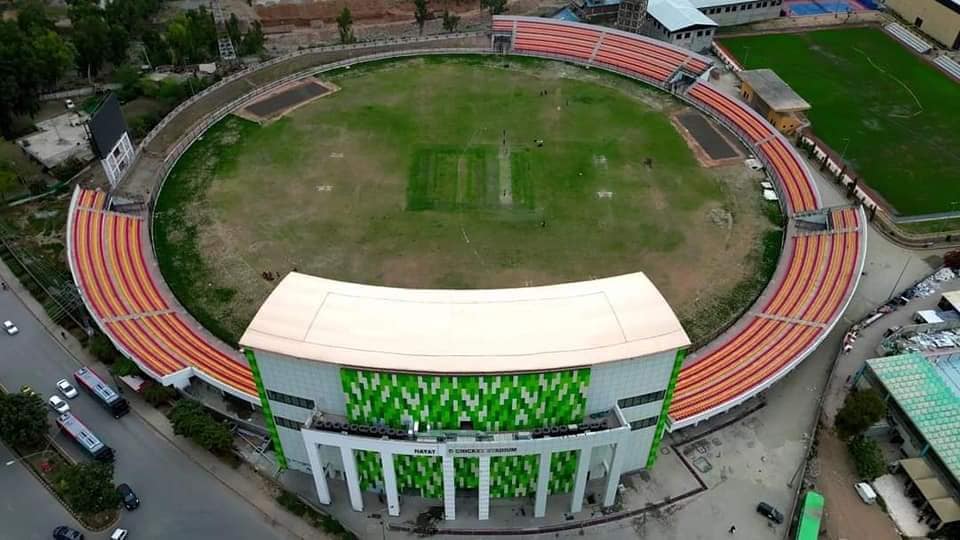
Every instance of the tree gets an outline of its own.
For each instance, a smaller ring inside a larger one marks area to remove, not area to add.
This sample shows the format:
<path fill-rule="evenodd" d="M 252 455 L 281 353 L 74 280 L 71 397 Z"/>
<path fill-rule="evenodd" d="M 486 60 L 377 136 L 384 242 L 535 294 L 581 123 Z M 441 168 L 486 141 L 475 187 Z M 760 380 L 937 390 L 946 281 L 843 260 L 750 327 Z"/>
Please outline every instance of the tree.
<path fill-rule="evenodd" d="M 54 25 L 47 15 L 45 3 L 41 0 L 21 0 L 17 5 L 17 23 L 21 30 L 26 34 L 43 33 L 49 30 L 54 30 Z"/>
<path fill-rule="evenodd" d="M 886 415 L 886 404 L 879 393 L 874 388 L 852 392 L 848 394 L 841 409 L 837 413 L 834 423 L 836 430 L 840 437 L 846 440 L 859 436 L 869 427 L 881 419 Z"/>
<path fill-rule="evenodd" d="M 0 394 L 0 437 L 12 446 L 21 449 L 33 449 L 42 445 L 49 429 L 45 404 L 38 395 L 17 394 Z"/>
<path fill-rule="evenodd" d="M 111 24 L 109 27 L 109 52 L 108 59 L 115 65 L 120 65 L 127 61 L 127 51 L 129 47 L 130 36 L 125 27 L 119 24 Z"/>
<path fill-rule="evenodd" d="M 956 250 L 948 252 L 944 255 L 944 265 L 954 270 L 960 270 L 960 250 Z"/>
<path fill-rule="evenodd" d="M 414 0 L 414 12 L 416 23 L 418 26 L 420 36 L 423 32 L 424 26 L 429 17 L 429 10 L 427 4 L 427 0 Z"/>
<path fill-rule="evenodd" d="M 353 20 L 351 12 L 348 6 L 344 6 L 336 20 L 340 37 L 341 43 L 346 44 L 353 43 L 355 40 L 352 29 Z"/>
<path fill-rule="evenodd" d="M 85 514 L 92 514 L 116 508 L 120 504 L 120 499 L 113 481 L 113 465 L 97 462 L 92 462 L 64 467 L 57 476 L 55 481 L 58 491 L 73 510 Z"/>
<path fill-rule="evenodd" d="M 865 480 L 870 481 L 886 473 L 886 465 L 881 450 L 875 441 L 862 436 L 857 436 L 848 442 L 848 450 L 854 462 L 858 475 Z"/>
<path fill-rule="evenodd" d="M 254 21 L 243 35 L 240 46 L 240 55 L 251 55 L 258 54 L 264 50 L 265 37 L 263 32 L 261 23 L 258 21 Z"/>
<path fill-rule="evenodd" d="M 121 86 L 116 92 L 118 99 L 122 102 L 126 102 L 137 98 L 142 92 L 142 88 L 140 84 L 141 76 L 140 70 L 133 66 L 127 64 L 119 67 L 113 72 L 113 81 Z"/>
<path fill-rule="evenodd" d="M 53 88 L 66 71 L 74 65 L 75 51 L 72 44 L 63 39 L 60 35 L 50 29 L 42 33 L 35 33 L 32 39 L 34 48 L 36 52 L 39 72 L 38 74 L 44 87 Z"/>
<path fill-rule="evenodd" d="M 460 22 L 461 18 L 460 16 L 445 10 L 443 14 L 442 24 L 445 31 L 450 32 L 455 32 Z"/>
<path fill-rule="evenodd" d="M 183 65 L 203 62 L 212 59 L 217 51 L 217 31 L 212 15 L 205 7 L 201 6 L 199 9 L 191 10 L 180 14 L 168 24 L 165 39 L 171 51 L 175 63 Z"/>
<path fill-rule="evenodd" d="M 199 402 L 181 398 L 174 406 L 168 414 L 176 434 L 191 438 L 195 443 L 208 450 L 215 453 L 224 453 L 232 447 L 232 433 L 224 424 L 215 420 Z"/>
<path fill-rule="evenodd" d="M 88 14 L 74 22 L 73 35 L 73 41 L 77 54 L 77 67 L 81 75 L 93 76 L 98 73 L 106 61 L 111 50 L 110 28 L 106 21 L 98 14 Z"/>
<path fill-rule="evenodd" d="M 99 361 L 105 364 L 112 364 L 118 360 L 121 356 L 110 340 L 102 333 L 96 332 L 90 340 L 88 346 L 91 353 Z"/>
<path fill-rule="evenodd" d="M 13 21 L 0 21 L 0 132 L 5 136 L 11 136 L 14 116 L 28 114 L 33 116 L 39 109 L 38 95 L 41 83 L 36 53 L 25 33 Z"/>
<path fill-rule="evenodd" d="M 239 46 L 242 39 L 242 34 L 240 28 L 240 22 L 235 13 L 231 13 L 229 18 L 226 23 L 226 29 L 229 37 L 233 43 Z"/>
<path fill-rule="evenodd" d="M 492 16 L 501 13 L 506 9 L 507 0 L 481 0 L 481 8 L 487 8 Z"/>

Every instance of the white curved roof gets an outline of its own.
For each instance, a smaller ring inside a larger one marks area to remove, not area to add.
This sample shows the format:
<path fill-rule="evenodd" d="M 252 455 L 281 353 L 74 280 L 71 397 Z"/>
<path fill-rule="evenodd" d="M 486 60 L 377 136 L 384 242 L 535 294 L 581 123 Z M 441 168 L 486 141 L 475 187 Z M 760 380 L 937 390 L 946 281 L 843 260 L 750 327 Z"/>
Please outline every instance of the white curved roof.
<path fill-rule="evenodd" d="M 288 274 L 263 304 L 241 339 L 242 346 L 299 358 L 361 368 L 394 371 L 445 373 L 493 373 L 549 370 L 585 366 L 643 356 L 688 346 L 690 341 L 667 302 L 644 274 L 638 273 L 588 281 L 539 287 L 481 290 L 402 289 L 355 284 L 294 273 Z"/>

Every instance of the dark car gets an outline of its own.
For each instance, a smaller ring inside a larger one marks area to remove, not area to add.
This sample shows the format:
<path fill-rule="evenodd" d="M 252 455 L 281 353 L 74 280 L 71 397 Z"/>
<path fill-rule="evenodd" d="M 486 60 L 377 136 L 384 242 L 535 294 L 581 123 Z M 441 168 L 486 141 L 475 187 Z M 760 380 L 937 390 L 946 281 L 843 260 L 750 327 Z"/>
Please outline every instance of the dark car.
<path fill-rule="evenodd" d="M 126 509 L 131 511 L 136 509 L 140 504 L 140 500 L 127 483 L 123 483 L 117 486 L 117 491 L 121 498 L 123 504 Z"/>
<path fill-rule="evenodd" d="M 84 535 L 78 531 L 66 526 L 59 526 L 53 530 L 53 538 L 56 540 L 84 540 Z"/>
<path fill-rule="evenodd" d="M 761 501 L 756 508 L 757 512 L 770 520 L 778 524 L 782 524 L 784 520 L 784 517 L 782 513 L 770 504 Z"/>

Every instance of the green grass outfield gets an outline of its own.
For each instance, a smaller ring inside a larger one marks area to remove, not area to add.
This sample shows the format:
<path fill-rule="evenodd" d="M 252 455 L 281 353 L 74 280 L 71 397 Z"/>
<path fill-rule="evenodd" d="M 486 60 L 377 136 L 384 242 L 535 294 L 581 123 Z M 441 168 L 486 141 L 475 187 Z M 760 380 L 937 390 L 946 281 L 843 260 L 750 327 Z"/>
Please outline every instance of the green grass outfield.
<path fill-rule="evenodd" d="M 848 162 L 869 186 L 881 194 L 901 215 L 913 215 L 960 210 L 960 86 L 912 54 L 880 30 L 870 27 L 838 30 L 728 38 L 721 41 L 749 69 L 770 67 L 813 106 L 808 114 L 815 133 L 838 153 L 843 152 Z"/>
<path fill-rule="evenodd" d="M 684 107 L 669 97 L 622 78 L 552 62 L 477 58 L 428 58 L 361 66 L 326 76 L 342 89 L 265 126 L 231 117 L 215 126 L 181 158 L 159 197 L 155 241 L 162 272 L 176 295 L 199 320 L 219 336 L 234 343 L 277 282 L 264 279 L 264 271 L 282 276 L 291 270 L 347 281 L 418 288 L 492 288 L 534 286 L 644 270 L 678 311 L 694 338 L 708 334 L 748 305 L 768 280 L 779 246 L 779 234 L 770 224 L 755 174 L 740 164 L 709 170 L 701 167 L 667 116 Z"/>

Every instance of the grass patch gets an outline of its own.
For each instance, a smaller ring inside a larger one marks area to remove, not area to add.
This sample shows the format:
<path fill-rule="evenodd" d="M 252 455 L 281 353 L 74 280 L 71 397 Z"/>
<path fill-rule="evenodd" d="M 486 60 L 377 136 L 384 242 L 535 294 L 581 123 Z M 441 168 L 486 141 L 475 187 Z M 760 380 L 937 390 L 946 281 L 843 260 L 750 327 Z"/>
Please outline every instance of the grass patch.
<path fill-rule="evenodd" d="M 932 221 L 909 223 L 900 223 L 895 225 L 900 229 L 908 233 L 917 234 L 954 233 L 960 234 L 960 218 L 954 218 L 950 219 L 944 219 Z"/>
<path fill-rule="evenodd" d="M 161 270 L 179 300 L 214 334 L 234 344 L 279 278 L 292 270 L 348 281 L 401 287 L 488 288 L 540 285 L 645 271 L 672 304 L 693 312 L 698 304 L 730 289 L 743 277 L 728 269 L 730 257 L 740 260 L 760 245 L 763 231 L 770 228 L 754 178 L 734 177 L 744 173 L 702 169 L 666 116 L 684 105 L 624 80 L 559 63 L 522 60 L 467 57 L 436 57 L 358 65 L 330 76 L 342 90 L 296 110 L 291 115 L 263 127 L 231 117 L 217 124 L 179 162 L 158 198 L 155 243 Z M 707 215 L 722 208 L 738 217 L 729 226 L 712 223 Z M 697 272 L 677 271 L 678 264 Z"/>
<path fill-rule="evenodd" d="M 873 28 L 850 29 L 728 38 L 723 39 L 723 44 L 750 69 L 766 67 L 772 69 L 813 106 L 808 114 L 816 134 L 844 157 L 863 179 L 902 214 L 911 215 L 957 210 L 952 202 L 960 201 L 960 154 L 953 149 L 960 147 L 960 118 L 956 105 L 960 99 L 960 87 L 946 76 L 917 58 L 881 31 Z"/>

